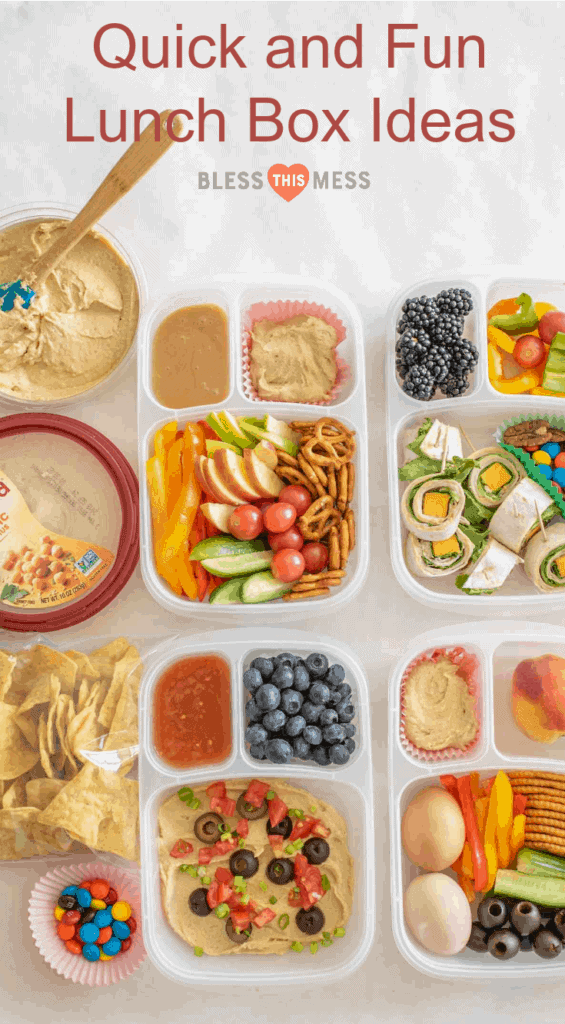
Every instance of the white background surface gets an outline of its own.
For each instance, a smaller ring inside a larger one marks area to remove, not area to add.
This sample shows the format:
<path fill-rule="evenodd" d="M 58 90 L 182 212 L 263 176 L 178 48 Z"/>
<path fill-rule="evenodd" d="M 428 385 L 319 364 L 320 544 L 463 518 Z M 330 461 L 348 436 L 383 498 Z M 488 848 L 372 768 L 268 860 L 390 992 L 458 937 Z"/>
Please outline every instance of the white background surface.
<path fill-rule="evenodd" d="M 234 271 L 304 273 L 336 283 L 358 304 L 365 324 L 371 450 L 372 544 L 370 576 L 360 597 L 344 612 L 302 626 L 349 640 L 368 671 L 372 694 L 377 836 L 378 918 L 376 940 L 366 966 L 345 983 L 318 990 L 191 990 L 166 982 L 149 962 L 116 990 L 84 990 L 60 979 L 39 960 L 26 921 L 27 899 L 42 865 L 2 866 L 0 873 L 0 1019 L 4 1022 L 103 1022 L 118 1016 L 126 1024 L 229 1021 L 286 1024 L 305 1019 L 314 1024 L 343 1021 L 470 1020 L 480 1013 L 495 1022 L 541 1020 L 562 1013 L 563 997 L 559 987 L 435 983 L 411 970 L 397 953 L 390 929 L 386 784 L 386 678 L 391 661 L 401 652 L 406 637 L 441 624 L 429 611 L 411 602 L 394 579 L 389 561 L 382 373 L 384 312 L 397 290 L 421 279 L 489 265 L 521 264 L 527 277 L 563 274 L 564 173 L 562 156 L 563 6 L 558 3 L 79 3 L 6 3 L 0 8 L 3 72 L 1 191 L 3 206 L 31 201 L 83 203 L 124 149 L 121 143 L 66 144 L 64 130 L 65 97 L 73 95 L 82 130 L 90 135 L 100 109 L 189 107 L 200 94 L 228 115 L 228 142 L 178 145 L 104 221 L 143 260 L 152 301 L 198 278 Z M 107 70 L 95 61 L 91 42 L 99 26 L 123 20 L 140 36 L 175 35 L 175 24 L 184 23 L 184 35 L 217 34 L 223 20 L 232 34 L 246 34 L 247 71 Z M 414 94 L 418 113 L 439 105 L 453 116 L 461 109 L 506 107 L 515 113 L 516 138 L 510 143 L 371 143 L 370 112 L 372 96 L 380 96 L 385 112 L 404 105 Z M 287 205 L 267 187 L 257 192 L 197 192 L 196 171 L 263 170 L 277 162 L 304 162 L 312 170 L 369 170 L 373 187 L 365 192 L 306 192 Z M 248 96 L 278 96 L 287 115 L 296 107 L 351 109 L 351 142 L 249 144 L 246 140 Z M 272 72 L 263 63 L 267 40 L 274 34 L 325 33 L 330 39 L 352 31 L 358 20 L 365 26 L 365 58 L 363 70 Z M 75 635 L 196 633 L 199 625 L 170 618 L 146 594 L 138 571 L 118 601 Z M 100 428 L 136 463 L 134 370 L 94 404 L 70 406 L 65 412 Z M 423 65 L 422 36 L 428 33 L 439 49 L 445 33 L 485 37 L 486 69 L 430 70 Z M 392 72 L 386 69 L 386 27 L 388 22 L 419 22 L 418 45 Z"/>

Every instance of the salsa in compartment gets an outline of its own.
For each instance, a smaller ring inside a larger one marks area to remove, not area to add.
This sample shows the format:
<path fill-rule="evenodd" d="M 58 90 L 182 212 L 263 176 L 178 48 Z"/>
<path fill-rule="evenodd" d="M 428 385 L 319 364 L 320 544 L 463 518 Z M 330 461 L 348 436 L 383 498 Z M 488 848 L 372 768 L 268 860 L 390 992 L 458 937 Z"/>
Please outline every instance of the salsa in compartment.
<path fill-rule="evenodd" d="M 168 667 L 157 682 L 153 700 L 153 738 L 157 754 L 172 767 L 183 768 L 198 764 L 221 763 L 231 751 L 230 674 L 228 663 L 217 654 L 203 654 L 180 659 Z"/>

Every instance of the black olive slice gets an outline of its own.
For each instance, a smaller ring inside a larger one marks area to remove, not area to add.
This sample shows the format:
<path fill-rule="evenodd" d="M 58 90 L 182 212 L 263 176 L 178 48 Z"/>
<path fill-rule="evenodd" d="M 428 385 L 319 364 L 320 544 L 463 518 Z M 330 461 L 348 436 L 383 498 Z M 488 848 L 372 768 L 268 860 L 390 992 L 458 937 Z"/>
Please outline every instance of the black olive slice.
<path fill-rule="evenodd" d="M 329 858 L 330 850 L 329 844 L 323 838 L 313 837 L 306 841 L 302 851 L 310 864 L 317 865 L 321 864 Z"/>
<path fill-rule="evenodd" d="M 267 835 L 280 835 L 285 839 L 289 837 L 292 831 L 293 827 L 291 818 L 287 815 L 276 825 L 272 826 L 269 821 L 266 826 Z"/>
<path fill-rule="evenodd" d="M 191 910 L 196 916 L 205 917 L 209 915 L 212 911 L 207 902 L 207 889 L 203 887 L 195 890 L 190 894 L 189 901 L 189 905 Z"/>
<path fill-rule="evenodd" d="M 294 866 L 293 861 L 287 858 L 275 858 L 268 863 L 266 869 L 266 875 L 273 884 L 280 885 L 287 885 L 294 877 Z"/>
<path fill-rule="evenodd" d="M 244 798 L 245 794 L 243 792 L 238 799 L 236 805 L 236 810 L 240 816 L 249 820 L 257 820 L 263 817 L 267 814 L 268 808 L 267 802 L 265 799 L 259 808 L 247 802 Z"/>
<path fill-rule="evenodd" d="M 311 935 L 315 934 L 324 928 L 325 918 L 323 913 L 319 908 L 314 906 L 309 909 L 300 909 L 296 915 L 296 923 L 299 929 L 306 934 Z"/>
<path fill-rule="evenodd" d="M 228 937 L 231 941 L 238 945 L 243 944 L 248 941 L 252 928 L 251 923 L 246 929 L 239 932 L 236 931 L 230 918 L 228 918 L 225 929 Z"/>
<path fill-rule="evenodd" d="M 222 835 L 219 826 L 224 824 L 223 819 L 217 814 L 213 812 L 206 812 L 197 818 L 194 825 L 194 832 L 199 841 L 208 845 L 212 845 L 221 839 Z"/>
<path fill-rule="evenodd" d="M 230 856 L 229 867 L 233 875 L 238 875 L 244 878 L 250 878 L 256 873 L 259 867 L 259 862 L 251 850 L 245 849 L 238 849 Z"/>

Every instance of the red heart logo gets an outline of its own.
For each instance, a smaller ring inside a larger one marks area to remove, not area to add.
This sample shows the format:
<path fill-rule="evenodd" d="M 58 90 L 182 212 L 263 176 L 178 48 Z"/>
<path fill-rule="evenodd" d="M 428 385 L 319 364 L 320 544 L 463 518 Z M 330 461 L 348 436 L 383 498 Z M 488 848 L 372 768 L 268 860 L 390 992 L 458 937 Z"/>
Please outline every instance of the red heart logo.
<path fill-rule="evenodd" d="M 268 179 L 269 183 L 275 192 L 282 197 L 285 201 L 289 202 L 302 192 L 307 185 L 309 180 L 309 173 L 307 168 L 301 164 L 295 164 L 288 166 L 281 164 L 275 164 L 268 171 Z"/>

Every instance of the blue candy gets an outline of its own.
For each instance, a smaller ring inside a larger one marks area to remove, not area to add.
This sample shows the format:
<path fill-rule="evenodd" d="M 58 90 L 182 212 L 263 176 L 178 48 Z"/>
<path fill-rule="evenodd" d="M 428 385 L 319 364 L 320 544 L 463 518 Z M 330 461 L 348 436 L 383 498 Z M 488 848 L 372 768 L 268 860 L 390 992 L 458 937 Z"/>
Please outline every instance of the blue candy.
<path fill-rule="evenodd" d="M 558 455 L 561 449 L 559 444 L 554 442 L 550 442 L 545 444 L 541 446 L 541 450 L 545 452 L 553 459 Z"/>
<path fill-rule="evenodd" d="M 95 915 L 93 923 L 100 929 L 108 926 L 112 924 L 113 920 L 111 910 L 107 909 L 102 910 L 98 910 Z"/>
<path fill-rule="evenodd" d="M 543 464 L 538 464 L 537 468 L 542 475 L 543 475 L 549 480 L 553 479 L 553 471 L 551 467 Z"/>
<path fill-rule="evenodd" d="M 93 943 L 88 943 L 83 946 L 82 953 L 83 957 L 90 961 L 97 961 L 100 957 L 100 947 Z"/>
<path fill-rule="evenodd" d="M 82 888 L 77 888 L 75 894 L 77 901 L 81 907 L 86 908 L 90 907 L 92 897 L 90 892 L 86 889 Z"/>
<path fill-rule="evenodd" d="M 100 929 L 92 922 L 82 925 L 79 932 L 80 938 L 84 943 L 91 944 L 96 943 L 100 933 Z"/>
<path fill-rule="evenodd" d="M 117 920 L 113 922 L 112 929 L 113 933 L 118 939 L 123 940 L 130 936 L 130 928 L 125 922 Z"/>
<path fill-rule="evenodd" d="M 61 895 L 67 895 L 76 896 L 78 889 L 77 885 L 70 885 L 63 889 Z"/>
<path fill-rule="evenodd" d="M 114 936 L 107 941 L 107 942 L 103 944 L 102 948 L 105 954 L 109 956 L 114 956 L 121 950 L 122 944 L 119 938 Z"/>
<path fill-rule="evenodd" d="M 556 483 L 561 487 L 565 487 L 565 467 L 559 467 L 554 470 L 553 474 L 553 478 Z"/>

